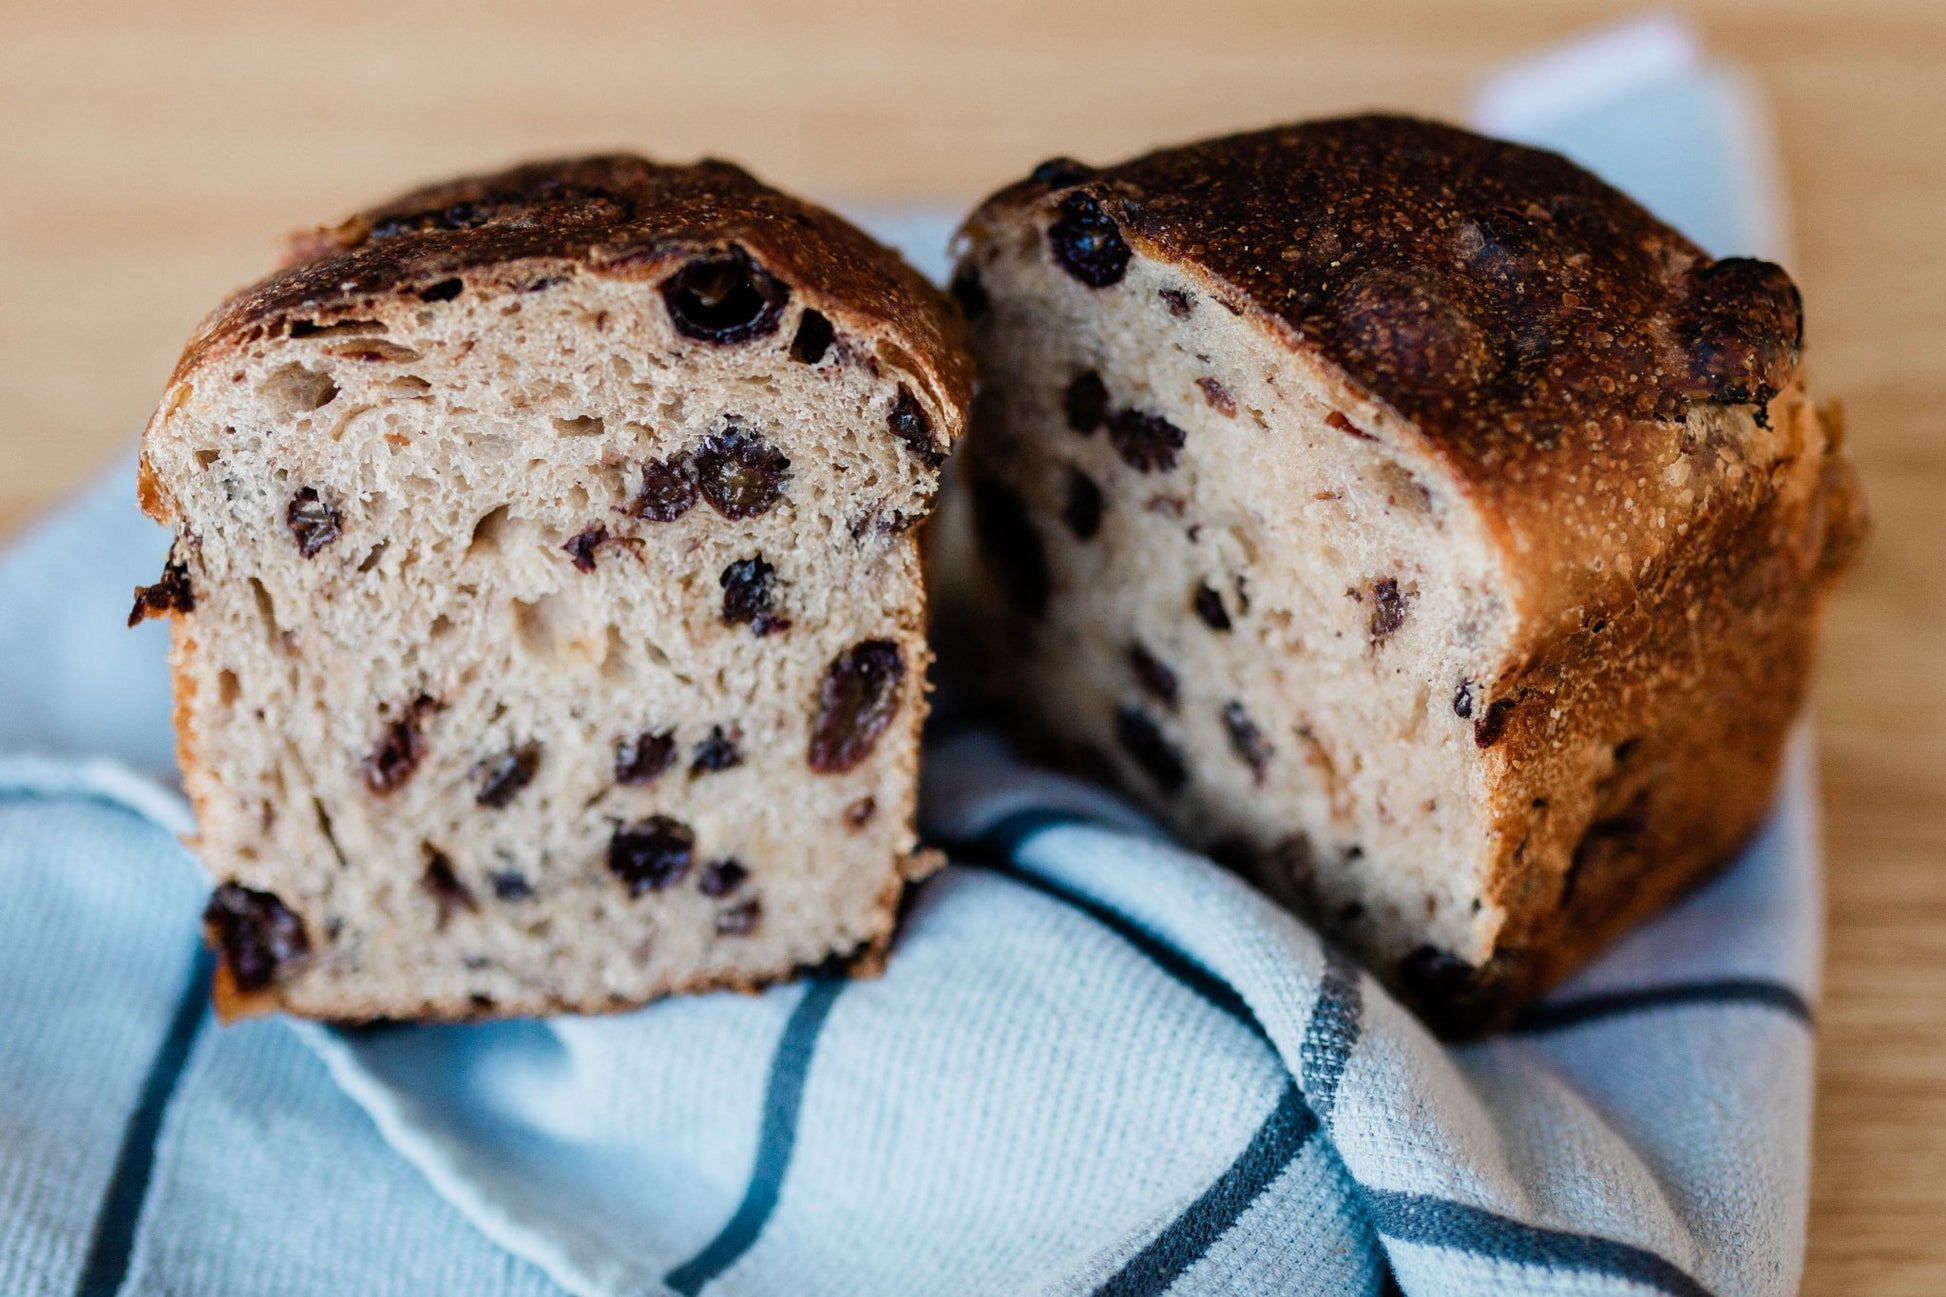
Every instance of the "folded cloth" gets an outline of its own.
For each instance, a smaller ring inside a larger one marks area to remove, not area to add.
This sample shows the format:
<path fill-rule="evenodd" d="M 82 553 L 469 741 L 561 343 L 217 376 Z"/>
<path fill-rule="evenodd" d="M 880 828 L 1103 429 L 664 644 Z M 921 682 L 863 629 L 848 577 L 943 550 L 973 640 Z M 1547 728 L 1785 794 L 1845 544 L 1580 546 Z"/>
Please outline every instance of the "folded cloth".
<path fill-rule="evenodd" d="M 758 996 L 691 996 L 611 1018 L 345 1030 L 267 1019 L 218 1030 L 209 1018 L 197 916 L 208 882 L 174 838 L 188 823 L 180 798 L 147 776 L 167 764 L 166 707 L 155 628 L 121 630 L 128 586 L 156 570 L 165 541 L 133 515 L 126 469 L 0 559 L 0 748 L 41 752 L 0 760 L 0 1286 L 5 1294 L 921 1294 L 1042 1293 L 1781 1294 L 1794 1290 L 1803 1246 L 1819 906 L 1808 735 L 1799 733 L 1776 816 L 1728 873 L 1626 938 L 1503 1037 L 1459 1049 L 1440 1047 L 1368 977 L 1294 919 L 1100 790 L 1018 764 L 992 735 L 963 729 L 929 743 L 924 829 L 956 862 L 918 892 L 884 978 L 854 983 L 820 976 Z M 1686 149 L 1726 140 L 1689 122 Z"/>

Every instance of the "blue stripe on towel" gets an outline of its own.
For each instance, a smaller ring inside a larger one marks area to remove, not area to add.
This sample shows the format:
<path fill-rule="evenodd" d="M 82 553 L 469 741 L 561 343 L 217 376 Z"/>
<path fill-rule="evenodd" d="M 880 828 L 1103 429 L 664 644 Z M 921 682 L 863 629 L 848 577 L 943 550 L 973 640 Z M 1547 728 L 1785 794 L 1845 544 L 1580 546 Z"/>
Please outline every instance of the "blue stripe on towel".
<path fill-rule="evenodd" d="M 700 1253 L 665 1276 L 664 1282 L 677 1293 L 692 1297 L 742 1257 L 755 1244 L 778 1202 L 794 1148 L 800 1105 L 820 1032 L 847 980 L 822 976 L 810 982 L 782 1031 L 768 1082 L 755 1163 L 744 1198 L 728 1223 Z"/>
<path fill-rule="evenodd" d="M 1444 1248 L 1507 1263 L 1600 1274 L 1652 1287 L 1675 1297 L 1710 1297 L 1709 1291 L 1679 1267 L 1651 1251 L 1611 1239 L 1531 1226 L 1482 1208 L 1436 1197 L 1373 1188 L 1354 1182 L 1376 1230 L 1386 1238 Z M 1263 1035 L 1263 1029 L 1235 990 L 1186 956 L 1113 911 L 1020 867 L 1019 855 L 1042 831 L 1079 825 L 1113 831 L 1074 812 L 1042 808 L 1011 812 L 970 840 L 946 845 L 957 854 L 997 865 L 1016 878 L 1081 909 L 1116 932 L 1200 996 Z M 1343 955 L 1328 956 L 1324 979 L 1299 1052 L 1306 1087 L 1322 1096 L 1327 1114 L 1361 1029 L 1362 1003 L 1355 969 Z M 1578 1020 L 1654 1006 L 1626 992 L 1591 998 Z M 1209 1228 L 1213 1220 L 1184 1223 L 1236 1173 L 1246 1154 L 1182 1216 L 1164 1230 L 1157 1243 L 1177 1232 Z M 1195 1255 L 1200 1256 L 1250 1204 L 1246 1199 Z M 1670 1002 L 1683 1003 L 1705 997 L 1665 987 Z M 1744 1000 L 1777 1000 L 1770 992 L 1759 993 L 1748 983 Z M 1569 1025 L 1576 1001 L 1562 1005 L 1559 1025 Z M 1117 1291 L 1160 1291 L 1180 1273 L 1177 1269 L 1156 1288 Z M 1251 1190 L 1250 1201 L 1275 1178 L 1274 1174 Z"/>
<path fill-rule="evenodd" d="M 1510 1029 L 1516 1033 L 1539 1034 L 1656 1009 L 1696 1005 L 1739 1005 L 1771 1009 L 1792 1017 L 1809 1027 L 1813 1025 L 1813 1012 L 1804 997 L 1791 987 L 1774 981 L 1748 978 L 1733 978 L 1591 994 L 1537 1005 L 1524 1012 Z"/>
<path fill-rule="evenodd" d="M 199 946 L 167 1033 L 151 1063 L 137 1105 L 129 1117 L 77 1289 L 77 1297 L 113 1297 L 125 1280 L 134 1238 L 148 1194 L 162 1121 L 208 1013 L 213 960 L 209 952 Z"/>
<path fill-rule="evenodd" d="M 1212 1185 L 1096 1292 L 1097 1297 L 1150 1297 L 1163 1292 L 1227 1233 L 1265 1190 L 1280 1177 L 1318 1131 L 1318 1123 L 1295 1084 L 1291 1082 L 1243 1152 Z"/>

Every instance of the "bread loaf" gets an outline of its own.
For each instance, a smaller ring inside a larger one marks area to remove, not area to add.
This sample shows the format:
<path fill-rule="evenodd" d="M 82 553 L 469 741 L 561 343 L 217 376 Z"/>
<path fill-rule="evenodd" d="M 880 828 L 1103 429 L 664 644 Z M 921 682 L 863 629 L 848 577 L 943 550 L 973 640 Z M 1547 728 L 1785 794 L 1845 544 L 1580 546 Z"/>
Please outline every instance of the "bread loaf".
<path fill-rule="evenodd" d="M 969 312 L 981 390 L 965 460 L 985 565 L 994 680 L 1033 729 L 1069 758 L 1116 777 L 1185 834 L 1312 918 L 1450 1036 L 1491 1028 L 1739 848 L 1768 806 L 1786 730 L 1803 700 L 1824 594 L 1862 530 L 1856 493 L 1834 420 L 1813 409 L 1800 366 L 1800 296 L 1784 270 L 1746 257 L 1717 260 L 1564 158 L 1415 119 L 1369 116 L 1287 127 L 1166 150 L 1101 170 L 1059 159 L 990 198 L 965 224 L 956 291 Z"/>
<path fill-rule="evenodd" d="M 142 502 L 178 534 L 165 579 L 138 595 L 136 612 L 172 615 L 180 764 L 198 818 L 197 850 L 220 881 L 208 915 L 225 1011 L 272 1007 L 329 1019 L 448 1018 L 626 1007 L 675 990 L 759 985 L 836 956 L 868 964 L 885 949 L 903 883 L 929 867 L 912 829 L 927 647 L 915 527 L 928 513 L 969 396 L 970 376 L 950 305 L 900 260 L 842 221 L 716 161 L 674 168 L 616 155 L 540 164 L 419 190 L 293 242 L 284 269 L 223 305 L 191 341 L 143 441 Z"/>

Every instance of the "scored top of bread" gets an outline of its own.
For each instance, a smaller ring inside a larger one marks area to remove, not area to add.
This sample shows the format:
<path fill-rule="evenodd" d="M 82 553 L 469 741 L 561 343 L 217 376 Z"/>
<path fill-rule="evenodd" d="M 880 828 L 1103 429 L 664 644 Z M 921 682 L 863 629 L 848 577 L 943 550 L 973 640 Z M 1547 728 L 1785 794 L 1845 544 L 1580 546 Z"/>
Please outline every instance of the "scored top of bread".
<path fill-rule="evenodd" d="M 1691 402 L 1752 406 L 1758 417 L 1796 375 L 1803 330 L 1799 291 L 1781 267 L 1744 257 L 1716 260 L 1630 199 L 1561 156 L 1412 117 L 1369 114 L 1224 137 L 1148 154 L 1102 170 L 1059 158 L 989 199 L 966 223 L 971 234 L 1061 194 L 1055 232 L 1104 275 L 1133 248 L 1200 277 L 1229 311 L 1250 313 L 1390 406 L 1466 487 L 1505 547 L 1523 558 L 1511 575 L 1536 636 L 1555 630 L 1548 612 L 1625 602 L 1682 539 L 1665 521 L 1696 509 L 1690 484 L 1666 479 L 1667 445 L 1634 432 L 1652 422 L 1679 433 Z"/>

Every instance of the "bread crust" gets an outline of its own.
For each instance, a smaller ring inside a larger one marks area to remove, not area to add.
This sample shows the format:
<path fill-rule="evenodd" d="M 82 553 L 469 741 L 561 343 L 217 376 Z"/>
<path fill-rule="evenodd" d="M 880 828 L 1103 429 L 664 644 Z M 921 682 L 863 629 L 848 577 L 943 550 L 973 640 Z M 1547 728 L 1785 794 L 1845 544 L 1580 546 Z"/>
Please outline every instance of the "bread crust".
<path fill-rule="evenodd" d="M 1361 116 L 1277 128 L 1168 149 L 1102 169 L 1058 158 L 985 201 L 961 230 L 972 247 L 1104 216 L 1131 252 L 1170 266 L 1289 351 L 1321 365 L 1377 404 L 1471 505 L 1496 552 L 1510 633 L 1502 660 L 1466 702 L 1483 766 L 1489 827 L 1485 896 L 1506 914 L 1489 960 L 1479 968 L 1429 946 L 1377 973 L 1443 1035 L 1462 1039 L 1500 1026 L 1630 926 L 1734 857 L 1770 807 L 1786 736 L 1805 698 L 1826 593 L 1865 535 L 1864 510 L 1836 429 L 1811 407 L 1799 363 L 1803 318 L 1797 289 L 1780 267 L 1744 258 L 1715 260 L 1629 199 L 1559 156 L 1405 116 Z"/>

